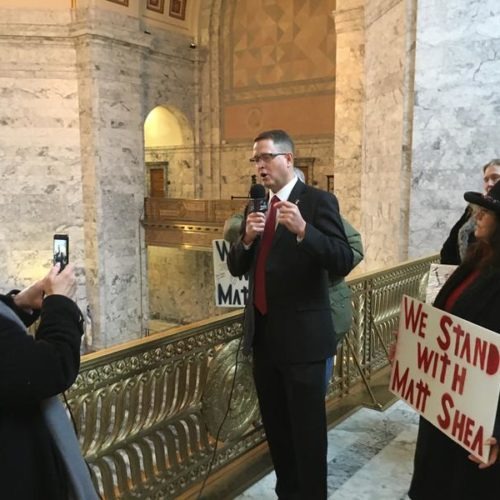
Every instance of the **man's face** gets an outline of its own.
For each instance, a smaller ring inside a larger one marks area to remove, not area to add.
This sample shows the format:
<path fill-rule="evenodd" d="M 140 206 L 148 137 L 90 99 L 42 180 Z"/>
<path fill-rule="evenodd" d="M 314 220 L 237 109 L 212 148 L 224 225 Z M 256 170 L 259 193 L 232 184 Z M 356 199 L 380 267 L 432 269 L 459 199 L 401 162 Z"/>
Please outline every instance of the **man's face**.
<path fill-rule="evenodd" d="M 276 147 L 271 139 L 264 139 L 254 143 L 253 149 L 253 158 L 255 162 L 257 173 L 260 178 L 263 185 L 275 193 L 285 186 L 294 176 L 293 167 L 293 153 Z M 274 156 L 272 155 L 277 153 L 281 154 Z"/>
<path fill-rule="evenodd" d="M 484 193 L 487 194 L 491 189 L 500 179 L 500 166 L 493 165 L 488 167 L 484 172 L 483 180 L 484 184 Z"/>

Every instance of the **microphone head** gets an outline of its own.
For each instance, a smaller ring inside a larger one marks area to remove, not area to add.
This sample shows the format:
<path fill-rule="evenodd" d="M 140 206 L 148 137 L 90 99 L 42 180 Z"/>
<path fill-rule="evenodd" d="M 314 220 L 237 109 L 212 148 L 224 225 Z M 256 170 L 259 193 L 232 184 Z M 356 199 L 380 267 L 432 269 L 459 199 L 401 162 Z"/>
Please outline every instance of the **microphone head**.
<path fill-rule="evenodd" d="M 249 209 L 249 213 L 254 212 L 266 212 L 268 207 L 266 196 L 266 192 L 264 186 L 260 184 L 253 184 L 250 189 L 250 194 Z"/>
<path fill-rule="evenodd" d="M 254 199 L 265 198 L 266 196 L 266 192 L 264 186 L 261 184 L 252 184 L 250 190 L 250 198 Z"/>

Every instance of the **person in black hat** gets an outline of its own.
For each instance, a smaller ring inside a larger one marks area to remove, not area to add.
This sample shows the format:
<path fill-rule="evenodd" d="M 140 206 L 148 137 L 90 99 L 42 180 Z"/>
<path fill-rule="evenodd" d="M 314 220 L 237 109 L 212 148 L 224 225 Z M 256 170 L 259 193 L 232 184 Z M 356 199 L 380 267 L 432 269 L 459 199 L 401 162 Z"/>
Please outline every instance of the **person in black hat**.
<path fill-rule="evenodd" d="M 440 264 L 457 265 L 461 263 L 465 256 L 468 246 L 475 241 L 474 231 L 475 225 L 472 208 L 468 205 L 460 218 L 452 228 L 448 237 L 440 251 Z M 483 186 L 484 194 L 487 194 L 490 190 L 500 179 L 500 159 L 493 159 L 482 168 L 483 172 Z"/>
<path fill-rule="evenodd" d="M 467 192 L 463 197 L 471 204 L 475 219 L 475 234 L 476 242 L 469 246 L 464 260 L 443 286 L 435 300 L 433 306 L 500 334 L 500 183 L 498 183 L 486 194 Z M 493 435 L 487 440 L 491 447 L 488 463 L 482 463 L 426 420 L 421 417 L 419 427 L 414 465 L 414 471 L 409 496 L 413 500 L 451 499 L 456 500 L 498 500 L 500 493 L 500 463 L 499 459 L 500 427 L 500 406 L 496 415 Z"/>

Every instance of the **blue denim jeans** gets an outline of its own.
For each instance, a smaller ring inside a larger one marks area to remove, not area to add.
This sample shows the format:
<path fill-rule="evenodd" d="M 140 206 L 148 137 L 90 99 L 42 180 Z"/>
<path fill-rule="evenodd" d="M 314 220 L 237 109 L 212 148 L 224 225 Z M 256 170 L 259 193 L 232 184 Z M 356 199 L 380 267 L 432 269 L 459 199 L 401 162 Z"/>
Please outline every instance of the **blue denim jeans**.
<path fill-rule="evenodd" d="M 325 364 L 325 394 L 328 387 L 328 384 L 333 372 L 334 358 L 335 357 L 331 357 L 326 359 Z"/>

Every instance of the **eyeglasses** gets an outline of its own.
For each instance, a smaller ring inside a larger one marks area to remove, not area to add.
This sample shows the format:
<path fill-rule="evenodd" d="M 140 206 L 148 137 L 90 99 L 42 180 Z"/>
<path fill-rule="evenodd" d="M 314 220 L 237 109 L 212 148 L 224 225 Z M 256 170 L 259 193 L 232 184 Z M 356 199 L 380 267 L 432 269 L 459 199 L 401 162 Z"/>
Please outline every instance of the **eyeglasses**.
<path fill-rule="evenodd" d="M 249 159 L 250 162 L 255 163 L 262 161 L 266 163 L 270 162 L 272 160 L 276 157 L 281 155 L 285 155 L 289 154 L 284 152 L 281 152 L 277 153 L 264 153 L 258 154 L 253 157 Z"/>

